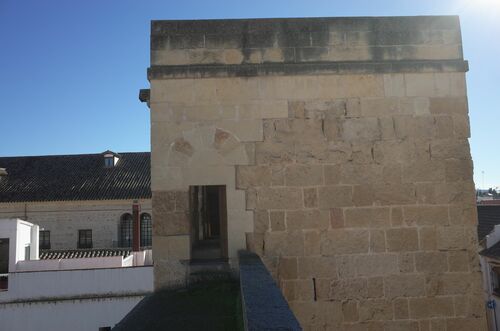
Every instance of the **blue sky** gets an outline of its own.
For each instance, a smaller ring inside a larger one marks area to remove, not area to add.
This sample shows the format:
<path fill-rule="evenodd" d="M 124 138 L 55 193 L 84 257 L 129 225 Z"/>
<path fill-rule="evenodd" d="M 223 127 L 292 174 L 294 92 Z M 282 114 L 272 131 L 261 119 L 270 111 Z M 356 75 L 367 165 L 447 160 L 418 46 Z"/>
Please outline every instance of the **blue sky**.
<path fill-rule="evenodd" d="M 470 70 L 467 75 L 472 133 L 471 145 L 477 186 L 483 186 L 483 170 L 485 187 L 500 186 L 500 151 L 495 142 L 499 124 L 498 104 L 500 73 L 500 0 L 432 0 L 408 1 L 404 0 L 362 1 L 313 1 L 277 0 L 227 1 L 191 0 L 177 1 L 99 0 L 72 1 L 62 0 L 0 0 L 0 156 L 96 153 L 109 149 L 117 151 L 149 151 L 149 113 L 147 107 L 138 101 L 138 90 L 149 86 L 145 75 L 149 62 L 149 24 L 151 19 L 252 18 L 263 17 L 366 16 L 424 15 L 458 14 L 461 18 L 465 58 L 470 61 Z"/>

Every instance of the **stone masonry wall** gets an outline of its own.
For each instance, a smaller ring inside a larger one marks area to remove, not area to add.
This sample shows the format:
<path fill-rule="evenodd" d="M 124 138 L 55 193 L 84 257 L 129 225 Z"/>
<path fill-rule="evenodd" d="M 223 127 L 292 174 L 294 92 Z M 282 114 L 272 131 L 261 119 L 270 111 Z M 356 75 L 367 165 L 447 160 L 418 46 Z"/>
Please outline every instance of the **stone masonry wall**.
<path fill-rule="evenodd" d="M 21 218 L 38 225 L 43 229 L 50 231 L 51 249 L 76 249 L 78 240 L 78 229 L 92 229 L 93 248 L 112 248 L 118 242 L 120 218 L 124 213 L 132 213 L 132 207 L 133 201 L 115 200 L 114 201 L 108 200 L 109 201 L 46 202 L 8 203 L 4 203 L 0 204 L 0 219 L 5 218 Z M 141 212 L 152 213 L 151 204 L 151 200 L 140 200 Z"/>
<path fill-rule="evenodd" d="M 416 18 L 310 19 L 211 21 L 158 21 L 152 23 L 152 65 L 148 72 L 151 84 L 152 172 L 155 279 L 156 289 L 176 282 L 184 276 L 183 261 L 190 259 L 188 191 L 190 185 L 227 185 L 229 256 L 234 257 L 238 249 L 249 247 L 263 258 L 305 330 L 416 330 L 485 330 L 485 322 L 477 248 L 475 198 L 468 139 L 470 135 L 465 80 L 466 63 L 462 59 L 459 24 L 456 17 L 424 17 Z"/>

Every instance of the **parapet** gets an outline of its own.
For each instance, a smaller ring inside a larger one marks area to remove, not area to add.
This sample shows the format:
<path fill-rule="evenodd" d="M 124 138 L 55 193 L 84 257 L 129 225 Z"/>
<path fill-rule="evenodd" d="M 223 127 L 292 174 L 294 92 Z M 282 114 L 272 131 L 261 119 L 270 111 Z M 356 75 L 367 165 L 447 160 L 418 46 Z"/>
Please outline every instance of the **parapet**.
<path fill-rule="evenodd" d="M 188 70 L 187 66 L 211 66 L 211 72 L 206 69 L 203 74 L 214 76 L 213 66 L 235 66 L 268 65 L 270 73 L 274 70 L 271 64 L 328 64 L 377 63 L 381 65 L 395 62 L 408 64 L 417 62 L 449 64 L 455 67 L 455 71 L 466 71 L 468 67 L 464 63 L 459 18 L 455 16 L 419 16 L 415 17 L 372 17 L 350 18 L 300 18 L 266 19 L 152 21 L 151 30 L 151 67 L 178 66 L 176 71 L 166 71 L 171 74 L 184 75 Z"/>

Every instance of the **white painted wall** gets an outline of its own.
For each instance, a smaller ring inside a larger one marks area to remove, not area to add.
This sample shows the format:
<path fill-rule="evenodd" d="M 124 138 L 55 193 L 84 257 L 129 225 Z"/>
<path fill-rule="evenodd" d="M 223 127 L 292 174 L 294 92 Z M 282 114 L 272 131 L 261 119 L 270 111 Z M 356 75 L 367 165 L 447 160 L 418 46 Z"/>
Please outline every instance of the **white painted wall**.
<path fill-rule="evenodd" d="M 0 331 L 65 331 L 69 330 L 74 331 L 98 331 L 99 327 L 112 326 L 116 325 L 144 296 L 131 296 L 129 297 L 118 297 L 108 298 L 41 302 L 36 303 L 0 304 Z"/>
<path fill-rule="evenodd" d="M 67 298 L 83 296 L 98 296 L 121 295 L 133 293 L 148 293 L 153 291 L 153 266 L 146 266 L 144 267 L 130 267 L 124 268 L 51 271 L 23 272 L 9 273 L 9 286 L 8 291 L 0 292 L 0 303 L 15 301 L 37 300 L 47 298 Z M 0 322 L 2 318 L 0 315 Z"/>
<path fill-rule="evenodd" d="M 38 234 L 38 227 L 28 222 L 18 219 L 11 218 L 13 219 L 0 219 L 0 238 L 9 238 L 9 272 L 13 272 L 16 271 L 16 265 L 18 261 L 26 260 L 25 252 L 25 248 L 28 244 L 30 247 L 30 255 L 27 259 L 34 258 L 38 258 L 38 245 L 33 245 L 32 240 L 37 238 Z"/>
<path fill-rule="evenodd" d="M 129 261 L 132 256 L 130 256 L 124 259 L 122 256 L 115 256 L 113 257 L 80 258 L 70 259 L 42 260 L 37 260 L 19 261 L 16 266 L 16 272 L 31 271 L 65 270 L 80 269 L 112 268 L 117 268 L 125 266 L 129 266 L 133 265 Z"/>

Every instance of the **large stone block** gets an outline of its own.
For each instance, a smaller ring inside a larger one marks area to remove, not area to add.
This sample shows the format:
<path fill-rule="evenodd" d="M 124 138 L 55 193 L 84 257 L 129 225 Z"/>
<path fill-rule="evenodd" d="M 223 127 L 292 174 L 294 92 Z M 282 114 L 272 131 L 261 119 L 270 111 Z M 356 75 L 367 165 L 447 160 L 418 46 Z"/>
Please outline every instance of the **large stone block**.
<path fill-rule="evenodd" d="M 418 232 L 416 228 L 394 228 L 386 230 L 387 250 L 391 252 L 402 252 L 415 251 L 419 249 L 418 240 Z"/>
<path fill-rule="evenodd" d="M 403 208 L 404 215 L 404 219 L 406 224 L 412 226 L 416 225 L 418 226 L 449 225 L 449 221 L 448 206 L 440 206 L 428 205 L 426 206 L 407 206 Z"/>
<path fill-rule="evenodd" d="M 329 299 L 337 300 L 355 300 L 366 299 L 368 294 L 367 289 L 367 280 L 363 278 L 356 278 L 352 279 L 343 279 L 335 280 L 331 282 Z"/>
<path fill-rule="evenodd" d="M 424 276 L 418 275 L 393 275 L 385 278 L 384 281 L 384 285 L 386 296 L 386 298 L 409 297 L 419 297 L 425 295 L 425 280 Z"/>
<path fill-rule="evenodd" d="M 295 211 L 286 211 L 286 225 L 288 230 L 315 229 L 328 229 L 330 224 L 330 210 L 299 210 Z"/>
<path fill-rule="evenodd" d="M 304 203 L 304 207 L 307 208 L 313 208 L 318 207 L 318 195 L 317 188 L 304 188 L 303 191 Z"/>
<path fill-rule="evenodd" d="M 278 272 L 280 276 L 281 277 L 286 280 L 295 279 L 296 279 L 298 274 L 297 270 L 297 258 L 295 257 L 281 257 L 278 261 Z"/>
<path fill-rule="evenodd" d="M 393 319 L 393 307 L 391 301 L 383 299 L 371 299 L 369 300 L 365 300 L 360 302 L 359 309 L 359 313 L 360 321 L 369 321 L 378 320 L 385 321 Z"/>
<path fill-rule="evenodd" d="M 365 230 L 347 230 L 339 229 L 337 230 L 331 230 L 326 232 L 324 240 L 321 245 L 321 254 L 327 256 L 331 256 L 341 254 L 345 254 L 368 253 L 369 249 L 369 231 Z"/>
<path fill-rule="evenodd" d="M 398 273 L 398 259 L 397 255 L 393 254 L 369 254 L 367 255 L 359 255 L 355 257 L 356 271 L 357 277 L 378 276 L 383 276 Z"/>
<path fill-rule="evenodd" d="M 390 225 L 390 208 L 386 207 L 376 207 L 374 208 L 349 208 L 345 209 L 345 226 L 348 227 L 374 228 L 379 227 L 386 227 Z"/>
<path fill-rule="evenodd" d="M 258 188 L 257 191 L 257 209 L 287 209 L 292 210 L 301 208 L 303 204 L 302 190 L 298 188 Z"/>
<path fill-rule="evenodd" d="M 324 278 L 333 279 L 337 278 L 337 270 L 336 261 L 335 257 L 299 257 L 298 260 L 298 277 L 303 279 L 312 278 Z"/>
<path fill-rule="evenodd" d="M 468 113 L 468 105 L 466 97 L 435 97 L 430 99 L 430 109 L 431 113 L 436 114 L 446 114 L 466 116 Z"/>
<path fill-rule="evenodd" d="M 383 180 L 383 166 L 375 164 L 358 164 L 348 163 L 341 166 L 340 177 L 340 184 L 367 184 L 379 182 Z M 326 172 L 326 166 L 325 169 Z"/>
<path fill-rule="evenodd" d="M 447 319 L 446 324 L 447 330 L 465 331 L 474 330 L 487 330 L 486 320 L 483 315 L 479 317 L 461 318 L 453 318 Z"/>
<path fill-rule="evenodd" d="M 285 174 L 285 184 L 288 186 L 309 186 L 324 185 L 323 167 L 319 165 L 291 165 L 286 167 Z"/>
<path fill-rule="evenodd" d="M 426 182 L 444 182 L 448 175 L 444 163 L 438 160 L 434 160 L 430 161 L 429 160 L 423 161 L 416 160 L 414 163 L 405 165 L 403 167 L 403 174 L 402 178 L 403 182 L 409 183 Z"/>
<path fill-rule="evenodd" d="M 410 298 L 410 318 L 415 319 L 419 319 L 441 317 L 453 317 L 455 313 L 454 314 L 453 302 L 453 298 L 447 297 L 442 298 L 436 297 L 438 298 Z"/>
<path fill-rule="evenodd" d="M 416 252 L 415 255 L 416 272 L 435 273 L 440 273 L 448 271 L 447 256 L 446 252 Z"/>
<path fill-rule="evenodd" d="M 378 120 L 377 118 L 367 118 L 357 118 L 347 119 L 343 122 L 342 127 L 342 138 L 346 141 L 368 140 L 369 141 L 377 140 L 381 139 L 381 131 Z"/>
<path fill-rule="evenodd" d="M 238 166 L 236 169 L 236 186 L 238 189 L 242 189 L 250 187 L 271 186 L 272 178 L 271 168 L 268 166 Z"/>
<path fill-rule="evenodd" d="M 153 217 L 155 217 L 153 223 L 153 234 L 163 236 L 172 235 L 189 234 L 190 228 L 190 222 L 189 213 L 186 211 L 179 212 L 171 212 L 159 215 L 158 213 L 153 213 Z"/>
<path fill-rule="evenodd" d="M 328 209 L 338 207 L 344 207 L 353 205 L 352 198 L 352 186 L 323 186 L 318 188 L 318 201 L 320 209 Z"/>
<path fill-rule="evenodd" d="M 444 139 L 442 140 L 436 140 L 431 142 L 430 147 L 432 153 L 431 157 L 435 159 L 470 159 L 470 150 L 468 140 L 464 139 L 457 140 L 455 139 Z"/>
<path fill-rule="evenodd" d="M 304 256 L 304 234 L 300 231 L 294 231 L 292 232 L 266 232 L 264 239 L 264 254 L 271 257 L 280 256 L 286 256 L 290 257 L 297 256 Z"/>

